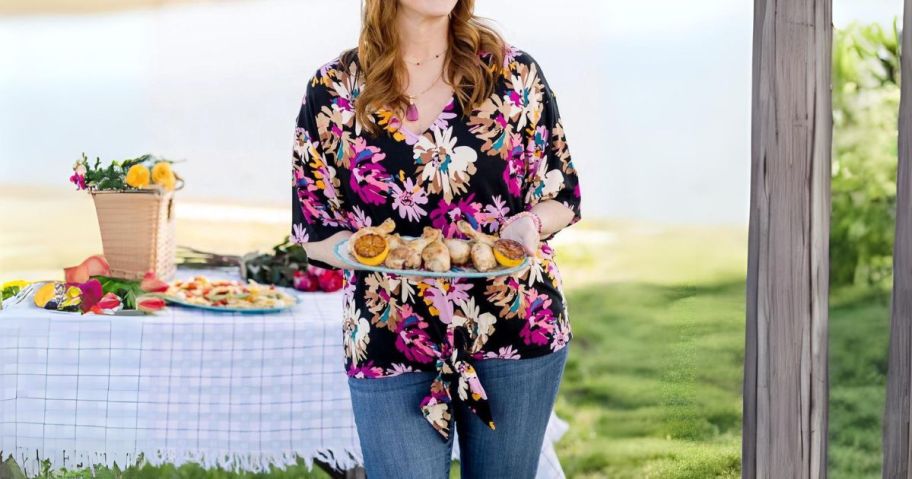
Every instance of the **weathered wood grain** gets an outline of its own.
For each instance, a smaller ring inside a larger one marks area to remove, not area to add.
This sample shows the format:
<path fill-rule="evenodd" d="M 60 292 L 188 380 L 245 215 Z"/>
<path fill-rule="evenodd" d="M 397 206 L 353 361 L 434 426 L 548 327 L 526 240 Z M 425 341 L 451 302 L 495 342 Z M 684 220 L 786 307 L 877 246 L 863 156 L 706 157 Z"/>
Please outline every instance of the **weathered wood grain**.
<path fill-rule="evenodd" d="M 905 479 L 910 477 L 912 449 L 910 443 L 910 391 L 912 387 L 912 55 L 905 52 L 912 52 L 912 31 L 904 26 L 902 35 L 901 89 L 897 183 L 896 222 L 893 271 L 894 275 L 891 315 L 891 332 L 887 381 L 887 393 L 883 429 L 883 478 Z M 905 0 L 903 25 L 912 27 L 912 0 Z"/>
<path fill-rule="evenodd" d="M 826 477 L 827 414 L 827 324 L 831 149 L 832 127 L 831 86 L 832 0 L 754 0 L 751 196 L 744 385 L 742 477 L 746 479 L 818 479 Z"/>

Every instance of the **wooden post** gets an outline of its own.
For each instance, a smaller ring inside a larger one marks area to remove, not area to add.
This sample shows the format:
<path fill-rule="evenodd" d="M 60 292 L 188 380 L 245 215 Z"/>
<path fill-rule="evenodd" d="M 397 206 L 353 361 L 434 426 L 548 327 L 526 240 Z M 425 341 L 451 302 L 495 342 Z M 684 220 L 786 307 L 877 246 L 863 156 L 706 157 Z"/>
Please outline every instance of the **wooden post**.
<path fill-rule="evenodd" d="M 883 430 L 884 461 L 882 470 L 884 478 L 909 478 L 910 465 L 910 392 L 912 373 L 912 303 L 912 31 L 912 0 L 905 0 L 902 38 L 901 79 L 901 99 L 900 103 L 895 242 L 894 247 L 892 311 L 886 403 Z"/>
<path fill-rule="evenodd" d="M 827 415 L 828 388 L 827 371 L 828 273 L 832 118 L 831 93 L 832 0 L 755 0 L 753 48 L 752 141 L 751 191 L 743 416 L 742 477 L 746 479 L 818 479 L 826 477 Z"/>

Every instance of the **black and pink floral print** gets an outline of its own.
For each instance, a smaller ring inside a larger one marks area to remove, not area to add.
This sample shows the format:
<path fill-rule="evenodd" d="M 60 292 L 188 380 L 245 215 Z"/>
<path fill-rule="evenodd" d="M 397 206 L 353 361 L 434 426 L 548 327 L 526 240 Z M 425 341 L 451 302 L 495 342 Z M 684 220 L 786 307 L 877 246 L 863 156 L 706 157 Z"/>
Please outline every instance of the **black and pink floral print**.
<path fill-rule="evenodd" d="M 322 240 L 339 231 L 360 229 L 393 218 L 400 234 L 419 236 L 426 225 L 441 229 L 446 237 L 461 237 L 455 226 L 461 219 L 488 233 L 497 233 L 504 219 L 546 200 L 558 201 L 574 211 L 573 223 L 580 219 L 580 192 L 554 95 L 533 57 L 510 47 L 503 65 L 489 65 L 501 72 L 493 94 L 473 111 L 462 111 L 454 96 L 426 132 L 411 133 L 391 111 L 379 110 L 371 115 L 383 132 L 372 137 L 355 119 L 354 106 L 362 89 L 357 59 L 347 63 L 338 58 L 319 69 L 310 81 L 298 115 L 293 152 L 293 207 L 292 238 L 299 243 Z M 452 431 L 453 401 L 464 401 L 491 429 L 495 427 L 485 392 L 472 364 L 491 358 L 516 360 L 544 355 L 565 347 L 572 335 L 553 249 L 545 240 L 530 267 L 514 275 L 483 279 L 449 279 L 404 277 L 376 272 L 346 271 L 343 290 L 345 369 L 351 378 L 375 378 L 419 371 L 438 372 L 419 408 L 431 425 L 446 439 Z M 490 56 L 480 55 L 488 64 Z"/>

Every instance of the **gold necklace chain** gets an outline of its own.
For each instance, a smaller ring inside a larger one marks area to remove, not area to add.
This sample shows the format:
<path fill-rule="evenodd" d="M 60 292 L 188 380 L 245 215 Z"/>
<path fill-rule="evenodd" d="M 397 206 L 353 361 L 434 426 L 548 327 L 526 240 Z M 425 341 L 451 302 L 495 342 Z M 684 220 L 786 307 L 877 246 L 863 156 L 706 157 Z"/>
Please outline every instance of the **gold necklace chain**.
<path fill-rule="evenodd" d="M 442 77 L 443 71 L 441 71 L 437 78 L 427 88 L 416 95 L 407 95 L 410 100 L 413 100 L 425 94 L 429 91 L 440 81 Z"/>
<path fill-rule="evenodd" d="M 403 58 L 403 60 L 407 63 L 414 65 L 419 66 L 424 62 L 431 59 L 437 59 L 447 51 L 444 51 L 437 54 L 421 59 L 417 61 L 407 60 Z"/>

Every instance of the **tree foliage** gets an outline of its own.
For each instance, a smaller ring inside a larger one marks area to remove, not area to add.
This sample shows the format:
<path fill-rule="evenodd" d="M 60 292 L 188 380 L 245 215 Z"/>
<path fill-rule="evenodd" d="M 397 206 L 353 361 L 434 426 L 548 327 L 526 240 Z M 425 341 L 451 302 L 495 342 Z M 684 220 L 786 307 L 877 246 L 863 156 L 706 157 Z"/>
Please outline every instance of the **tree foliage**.
<path fill-rule="evenodd" d="M 834 44 L 833 72 L 834 154 L 832 177 L 832 212 L 830 246 L 831 264 L 831 283 L 835 285 L 858 283 L 878 284 L 888 282 L 891 278 L 896 192 L 897 130 L 900 86 L 900 34 L 895 21 L 892 27 L 885 28 L 878 24 L 862 25 L 854 24 L 836 33 Z"/>

